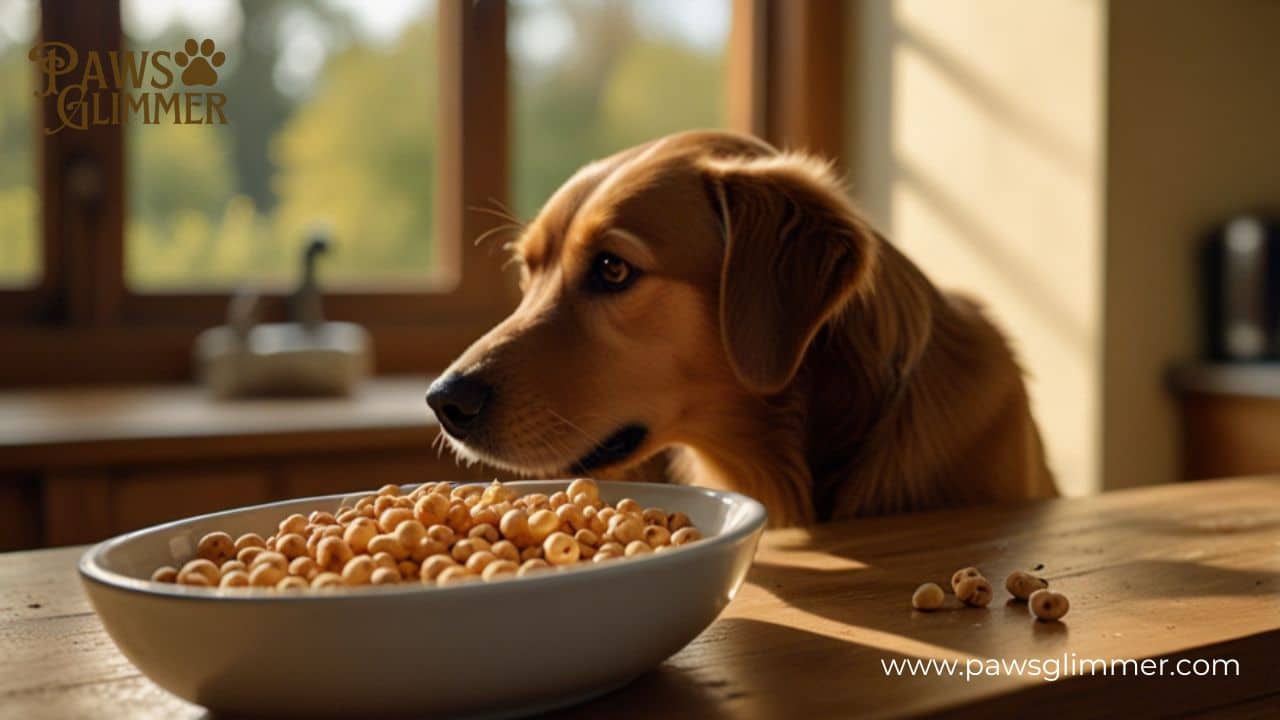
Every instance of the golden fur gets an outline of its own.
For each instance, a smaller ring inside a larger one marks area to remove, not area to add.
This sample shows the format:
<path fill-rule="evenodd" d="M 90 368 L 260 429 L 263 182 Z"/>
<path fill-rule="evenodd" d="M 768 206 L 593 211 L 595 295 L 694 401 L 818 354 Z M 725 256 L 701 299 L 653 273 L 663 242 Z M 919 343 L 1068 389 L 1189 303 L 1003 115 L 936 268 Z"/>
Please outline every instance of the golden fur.
<path fill-rule="evenodd" d="M 684 482 L 740 490 L 764 502 L 775 526 L 854 516 L 1045 496 L 1055 492 L 1017 363 L 1004 337 L 971 300 L 938 291 L 913 264 L 865 223 L 826 164 L 802 155 L 780 152 L 753 138 L 720 132 L 689 132 L 666 137 L 585 166 L 554 195 L 514 245 L 523 269 L 523 300 L 513 314 L 469 348 L 449 370 L 481 377 L 494 389 L 481 423 L 464 441 L 449 440 L 459 456 L 530 474 L 562 474 L 624 423 L 640 423 L 649 430 L 641 446 L 623 462 L 591 473 L 614 477 L 663 448 L 676 448 L 673 470 Z M 616 294 L 592 294 L 581 281 L 600 251 L 616 255 L 642 272 L 631 288 Z"/>

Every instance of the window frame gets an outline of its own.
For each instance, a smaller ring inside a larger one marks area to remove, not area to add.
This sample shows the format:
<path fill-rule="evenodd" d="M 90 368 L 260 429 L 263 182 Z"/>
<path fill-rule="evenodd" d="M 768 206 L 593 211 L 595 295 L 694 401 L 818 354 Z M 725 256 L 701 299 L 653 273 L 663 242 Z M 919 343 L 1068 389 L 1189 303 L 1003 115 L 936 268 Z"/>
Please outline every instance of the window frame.
<path fill-rule="evenodd" d="M 134 292 L 125 285 L 124 248 L 127 207 L 124 127 L 109 125 L 45 136 L 43 117 L 55 111 L 54 96 L 39 101 L 36 126 L 42 248 L 41 276 L 34 288 L 0 291 L 0 330 L 9 348 L 0 357 L 0 387 L 98 383 L 189 382 L 191 375 L 190 352 L 196 333 L 224 321 L 230 292 Z M 378 374 L 436 372 L 513 307 L 518 295 L 512 276 L 501 271 L 491 248 L 470 242 L 500 222 L 479 208 L 508 202 L 511 108 L 506 38 L 508 13 L 505 0 L 441 0 L 437 6 L 439 69 L 436 223 L 438 261 L 452 276 L 445 291 L 353 292 L 325 291 L 324 304 L 328 318 L 361 322 L 373 336 Z M 727 83 L 729 127 L 755 134 L 782 146 L 812 149 L 843 161 L 840 70 L 842 23 L 844 0 L 792 3 L 785 0 L 732 0 Z M 124 47 L 120 0 L 41 0 L 39 37 L 61 40 L 83 49 L 112 50 Z M 284 294 L 263 293 L 261 307 L 264 320 L 284 317 Z"/>

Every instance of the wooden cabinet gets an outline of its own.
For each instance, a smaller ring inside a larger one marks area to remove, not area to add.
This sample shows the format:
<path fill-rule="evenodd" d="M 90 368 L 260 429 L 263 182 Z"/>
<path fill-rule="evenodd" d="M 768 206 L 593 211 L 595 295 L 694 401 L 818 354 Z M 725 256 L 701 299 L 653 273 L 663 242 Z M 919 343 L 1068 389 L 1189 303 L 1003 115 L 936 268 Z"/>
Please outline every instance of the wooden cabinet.
<path fill-rule="evenodd" d="M 1280 471 L 1280 365 L 1221 365 L 1184 367 L 1173 373 L 1172 384 L 1180 403 L 1184 478 L 1193 480 L 1250 475 L 1274 474 Z"/>

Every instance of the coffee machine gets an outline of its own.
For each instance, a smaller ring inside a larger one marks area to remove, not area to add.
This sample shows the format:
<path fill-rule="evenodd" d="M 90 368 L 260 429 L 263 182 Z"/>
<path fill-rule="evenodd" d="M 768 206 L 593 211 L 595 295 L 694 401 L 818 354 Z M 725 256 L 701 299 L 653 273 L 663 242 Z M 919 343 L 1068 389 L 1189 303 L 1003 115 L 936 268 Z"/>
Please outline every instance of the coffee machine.
<path fill-rule="evenodd" d="M 1209 359 L 1216 362 L 1257 362 L 1280 361 L 1280 219 L 1256 214 L 1243 214 L 1232 218 L 1213 230 L 1204 242 L 1201 259 L 1201 280 L 1205 314 L 1206 350 Z"/>

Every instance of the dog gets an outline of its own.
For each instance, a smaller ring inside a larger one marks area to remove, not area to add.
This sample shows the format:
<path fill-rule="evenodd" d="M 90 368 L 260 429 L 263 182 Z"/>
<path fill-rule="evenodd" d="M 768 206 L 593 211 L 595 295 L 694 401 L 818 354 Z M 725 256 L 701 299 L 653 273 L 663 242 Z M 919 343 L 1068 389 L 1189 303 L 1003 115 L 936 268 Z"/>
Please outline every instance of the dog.
<path fill-rule="evenodd" d="M 672 447 L 671 472 L 677 481 L 744 492 L 765 504 L 773 526 L 803 525 L 833 519 L 1050 496 L 1056 494 L 1018 364 L 1007 340 L 972 300 L 940 291 L 856 211 L 829 165 L 806 155 L 779 151 L 759 139 L 727 132 L 690 131 L 646 143 L 585 166 L 559 188 L 512 245 L 521 273 L 522 300 L 512 314 L 472 345 L 431 386 L 426 397 L 457 457 L 525 474 L 617 476 L 661 450 Z"/>

